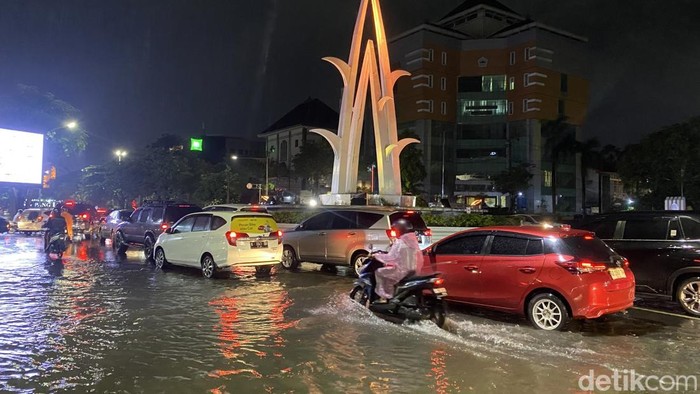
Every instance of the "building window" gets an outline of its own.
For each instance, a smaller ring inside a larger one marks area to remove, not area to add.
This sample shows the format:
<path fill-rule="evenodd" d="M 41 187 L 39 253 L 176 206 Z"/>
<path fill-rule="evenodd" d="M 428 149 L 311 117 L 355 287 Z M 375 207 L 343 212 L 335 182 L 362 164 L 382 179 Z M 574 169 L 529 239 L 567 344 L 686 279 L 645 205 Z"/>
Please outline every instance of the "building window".
<path fill-rule="evenodd" d="M 514 109 L 514 103 L 511 101 L 509 101 L 508 104 L 508 115 L 513 115 Z"/>
<path fill-rule="evenodd" d="M 442 103 L 441 101 L 441 114 L 443 115 L 447 115 L 447 103 L 443 101 Z"/>
<path fill-rule="evenodd" d="M 415 82 L 414 83 L 413 87 L 415 88 L 424 87 L 432 88 L 433 86 L 433 75 L 420 74 L 412 77 L 411 76 L 411 80 Z"/>
<path fill-rule="evenodd" d="M 419 100 L 415 102 L 418 106 L 418 108 L 417 112 L 424 112 L 433 113 L 433 100 Z"/>
<path fill-rule="evenodd" d="M 428 58 L 427 60 L 431 62 L 433 61 L 434 57 L 434 51 L 433 49 L 429 49 L 428 52 Z"/>
<path fill-rule="evenodd" d="M 526 61 L 531 59 L 532 57 L 532 52 L 530 47 L 528 47 L 524 49 L 524 60 Z"/>
<path fill-rule="evenodd" d="M 466 118 L 484 116 L 505 115 L 507 110 L 507 100 L 461 100 L 461 115 Z"/>
<path fill-rule="evenodd" d="M 545 86 L 545 83 L 541 80 L 547 78 L 547 75 L 540 73 L 534 72 L 530 72 L 532 73 L 524 73 L 523 76 L 523 83 L 524 87 L 533 86 L 531 85 Z"/>
<path fill-rule="evenodd" d="M 547 187 L 551 187 L 552 185 L 552 172 L 547 170 L 544 170 L 543 172 L 543 176 L 544 186 Z"/>
<path fill-rule="evenodd" d="M 497 92 L 506 91 L 506 75 L 488 75 L 486 76 L 464 77 L 459 77 L 458 82 L 459 93 L 472 92 Z"/>
<path fill-rule="evenodd" d="M 509 80 L 509 88 L 510 90 L 514 90 L 515 88 L 515 77 L 510 77 Z"/>
<path fill-rule="evenodd" d="M 447 65 L 447 52 L 443 51 L 441 57 L 441 61 L 442 65 Z"/>
<path fill-rule="evenodd" d="M 515 51 L 511 51 L 510 54 L 509 64 L 512 65 L 514 65 L 516 61 L 516 53 Z"/>
<path fill-rule="evenodd" d="M 287 161 L 288 157 L 288 144 L 286 140 L 280 144 L 280 153 L 279 160 L 285 162 Z"/>
<path fill-rule="evenodd" d="M 561 92 L 566 93 L 568 92 L 568 75 L 562 73 L 561 75 L 560 90 Z"/>
<path fill-rule="evenodd" d="M 411 64 L 422 61 L 426 61 L 433 62 L 433 49 L 429 49 L 421 48 L 408 53 L 404 56 L 407 60 L 406 64 L 410 65 Z"/>
<path fill-rule="evenodd" d="M 297 139 L 295 139 L 295 144 L 294 142 L 295 148 L 297 148 L 299 147 L 299 140 Z"/>
<path fill-rule="evenodd" d="M 539 99 L 523 99 L 523 112 L 540 111 L 540 109 L 539 105 L 542 101 Z"/>
<path fill-rule="evenodd" d="M 446 91 L 447 89 L 447 78 L 443 77 L 441 79 L 441 89 L 442 91 Z"/>

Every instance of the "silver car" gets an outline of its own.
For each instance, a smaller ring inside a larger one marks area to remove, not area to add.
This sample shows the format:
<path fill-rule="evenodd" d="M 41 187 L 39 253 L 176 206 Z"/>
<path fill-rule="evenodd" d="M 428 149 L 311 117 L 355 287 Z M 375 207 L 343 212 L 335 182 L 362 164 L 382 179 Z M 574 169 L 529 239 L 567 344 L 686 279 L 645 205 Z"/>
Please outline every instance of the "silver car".
<path fill-rule="evenodd" d="M 43 227 L 48 220 L 51 213 L 51 209 L 35 208 L 30 208 L 23 211 L 18 218 L 17 222 L 17 231 L 29 235 L 33 233 L 39 233 L 46 231 Z"/>
<path fill-rule="evenodd" d="M 300 262 L 348 266 L 357 274 L 369 252 L 376 249 L 387 250 L 396 234 L 392 234 L 391 224 L 400 218 L 408 219 L 412 223 L 422 249 L 430 245 L 432 241 L 431 232 L 427 227 L 419 212 L 390 209 L 371 208 L 354 208 L 329 209 L 317 214 L 301 223 L 294 230 L 285 232 L 283 236 L 283 250 L 282 267 L 289 269 L 296 269 Z"/>
<path fill-rule="evenodd" d="M 133 209 L 118 209 L 111 212 L 100 222 L 99 233 L 100 241 L 103 242 L 107 239 L 113 239 L 114 233 L 119 224 L 125 221 L 127 221 L 133 212 Z"/>

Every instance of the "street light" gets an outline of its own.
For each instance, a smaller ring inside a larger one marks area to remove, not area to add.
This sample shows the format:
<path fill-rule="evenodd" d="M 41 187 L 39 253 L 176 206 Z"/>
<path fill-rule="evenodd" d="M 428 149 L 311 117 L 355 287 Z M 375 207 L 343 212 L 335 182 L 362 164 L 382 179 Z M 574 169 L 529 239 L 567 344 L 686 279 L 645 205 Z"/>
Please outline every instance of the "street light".
<path fill-rule="evenodd" d="M 61 126 L 54 128 L 48 131 L 46 135 L 51 138 L 54 136 L 56 131 L 63 129 L 67 129 L 72 130 L 77 129 L 78 125 L 77 121 L 71 120 L 67 121 L 65 121 Z"/>
<path fill-rule="evenodd" d="M 118 160 L 118 163 L 121 164 L 122 158 L 126 157 L 128 152 L 125 150 L 117 150 L 113 153 L 117 156 Z"/>

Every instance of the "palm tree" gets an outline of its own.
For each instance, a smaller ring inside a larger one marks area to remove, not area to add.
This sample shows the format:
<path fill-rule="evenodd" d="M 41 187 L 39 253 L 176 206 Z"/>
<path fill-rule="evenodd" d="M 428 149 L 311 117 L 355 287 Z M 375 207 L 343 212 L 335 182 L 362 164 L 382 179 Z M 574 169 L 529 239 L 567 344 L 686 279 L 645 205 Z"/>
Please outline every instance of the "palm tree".
<path fill-rule="evenodd" d="M 560 156 L 576 152 L 577 143 L 574 130 L 572 130 L 572 126 L 566 122 L 566 117 L 560 116 L 557 119 L 543 122 L 541 130 L 542 135 L 544 150 L 548 152 L 551 159 L 551 165 L 552 179 L 551 186 L 552 208 L 554 214 L 557 214 L 557 169 Z"/>
<path fill-rule="evenodd" d="M 600 153 L 597 149 L 600 145 L 599 141 L 595 137 L 586 141 L 576 143 L 576 151 L 581 154 L 581 164 L 580 168 L 581 176 L 582 188 L 581 190 L 583 214 L 586 214 L 585 208 L 586 202 L 586 192 L 587 170 L 590 168 L 594 168 L 599 169 Z"/>

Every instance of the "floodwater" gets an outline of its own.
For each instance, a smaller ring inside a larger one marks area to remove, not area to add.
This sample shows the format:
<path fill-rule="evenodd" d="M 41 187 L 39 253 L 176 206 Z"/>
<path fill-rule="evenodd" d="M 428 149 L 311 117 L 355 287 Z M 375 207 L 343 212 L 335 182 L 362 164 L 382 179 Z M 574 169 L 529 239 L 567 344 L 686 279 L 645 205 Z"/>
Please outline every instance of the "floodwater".
<path fill-rule="evenodd" d="M 446 331 L 430 324 L 396 325 L 376 317 L 351 302 L 347 296 L 353 280 L 342 269 L 336 274 L 319 271 L 317 266 L 304 264 L 300 272 L 279 271 L 268 278 L 256 278 L 253 271 L 240 271 L 229 279 L 205 280 L 198 271 L 176 268 L 158 272 L 142 259 L 141 251 L 129 251 L 126 258 L 119 258 L 108 248 L 87 242 L 72 245 L 59 264 L 48 263 L 40 250 L 41 238 L 0 234 L 0 391 L 37 392 L 202 392 L 225 393 L 295 392 L 300 393 L 470 392 L 579 393 L 579 378 L 593 370 L 595 374 L 612 374 L 612 369 L 631 370 L 648 375 L 700 375 L 700 320 L 669 317 L 659 319 L 637 312 L 574 324 L 567 332 L 538 332 L 520 318 L 451 306 Z"/>

